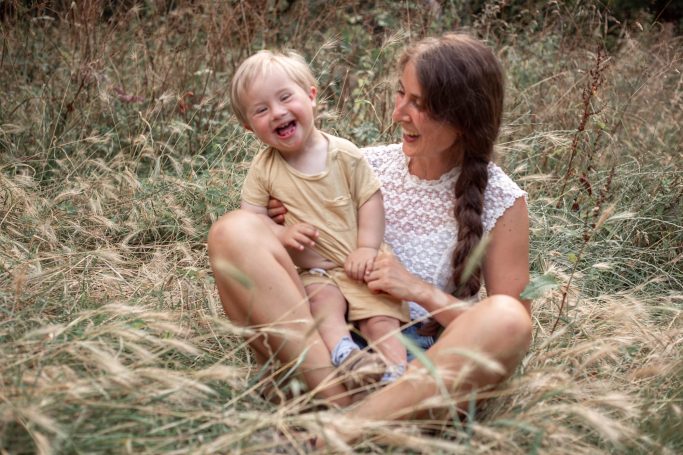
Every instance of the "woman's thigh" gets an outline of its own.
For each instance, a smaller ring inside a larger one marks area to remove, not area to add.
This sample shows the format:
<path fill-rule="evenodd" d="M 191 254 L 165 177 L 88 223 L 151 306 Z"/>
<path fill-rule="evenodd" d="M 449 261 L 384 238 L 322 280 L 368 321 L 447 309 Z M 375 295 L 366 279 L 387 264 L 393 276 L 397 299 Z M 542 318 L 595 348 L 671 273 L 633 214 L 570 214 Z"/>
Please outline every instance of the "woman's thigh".
<path fill-rule="evenodd" d="M 295 267 L 288 254 L 264 219 L 257 215 L 243 210 L 238 210 L 222 216 L 212 227 L 209 233 L 208 244 L 209 256 L 222 304 L 226 313 L 231 320 L 242 326 L 261 325 L 282 320 L 288 312 L 301 313 L 296 308 L 306 306 L 305 292 Z"/>
<path fill-rule="evenodd" d="M 224 216 L 211 227 L 208 240 L 209 256 L 222 305 L 227 316 L 237 325 L 254 328 L 252 336 L 246 335 L 248 341 L 257 352 L 257 360 L 262 364 L 277 361 L 283 371 L 297 370 L 311 390 L 315 389 L 318 396 L 343 404 L 347 402 L 345 387 L 328 379 L 334 375 L 329 352 L 315 327 L 303 286 L 293 262 L 265 219 L 246 211 L 238 210 Z"/>

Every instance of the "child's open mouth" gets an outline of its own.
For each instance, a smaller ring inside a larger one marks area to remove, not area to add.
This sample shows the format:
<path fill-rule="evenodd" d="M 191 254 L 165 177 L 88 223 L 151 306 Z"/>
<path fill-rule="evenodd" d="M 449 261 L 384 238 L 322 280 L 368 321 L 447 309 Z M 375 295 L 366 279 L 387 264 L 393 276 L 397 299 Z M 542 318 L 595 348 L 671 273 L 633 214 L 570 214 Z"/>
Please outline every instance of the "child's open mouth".
<path fill-rule="evenodd" d="M 296 128 L 296 123 L 293 119 L 293 121 L 287 123 L 279 127 L 275 130 L 277 134 L 280 138 L 287 138 L 293 134 Z"/>

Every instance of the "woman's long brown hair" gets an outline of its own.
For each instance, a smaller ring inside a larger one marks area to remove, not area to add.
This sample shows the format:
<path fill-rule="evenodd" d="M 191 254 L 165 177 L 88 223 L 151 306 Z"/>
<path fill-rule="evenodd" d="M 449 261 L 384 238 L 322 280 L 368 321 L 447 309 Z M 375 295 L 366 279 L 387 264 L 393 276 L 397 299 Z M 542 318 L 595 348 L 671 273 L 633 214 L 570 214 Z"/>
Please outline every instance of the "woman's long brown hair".
<path fill-rule="evenodd" d="M 461 153 L 461 170 L 454 189 L 455 203 L 454 215 L 458 225 L 457 243 L 452 258 L 453 280 L 456 287 L 455 296 L 464 298 L 476 295 L 481 287 L 481 268 L 479 267 L 463 282 L 462 278 L 467 259 L 481 240 L 483 235 L 482 215 L 485 190 L 488 182 L 488 163 L 492 160 L 494 146 L 501 124 L 504 94 L 504 75 L 501 65 L 492 51 L 480 41 L 468 35 L 451 33 L 437 38 L 426 38 L 409 47 L 400 58 L 399 65 L 401 71 L 409 61 L 415 66 L 426 110 L 432 118 L 453 125 L 459 132 L 459 138 L 453 148 L 453 153 Z"/>

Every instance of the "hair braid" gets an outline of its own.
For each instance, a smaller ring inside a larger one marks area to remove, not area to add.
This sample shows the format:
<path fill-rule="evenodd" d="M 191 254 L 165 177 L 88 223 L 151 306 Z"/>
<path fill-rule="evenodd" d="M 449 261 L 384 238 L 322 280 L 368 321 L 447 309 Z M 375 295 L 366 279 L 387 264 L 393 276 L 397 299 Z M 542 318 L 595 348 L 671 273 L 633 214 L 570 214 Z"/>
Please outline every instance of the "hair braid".
<path fill-rule="evenodd" d="M 455 297 L 466 298 L 477 294 L 481 286 L 481 269 L 477 266 L 465 282 L 461 283 L 462 277 L 468 258 L 483 236 L 483 227 L 482 218 L 484 194 L 488 181 L 488 161 L 472 159 L 464 159 L 460 174 L 455 185 L 455 194 L 456 202 L 454 210 L 454 215 L 458 225 L 457 243 L 451 261 L 453 268 L 453 280 L 456 287 Z"/>

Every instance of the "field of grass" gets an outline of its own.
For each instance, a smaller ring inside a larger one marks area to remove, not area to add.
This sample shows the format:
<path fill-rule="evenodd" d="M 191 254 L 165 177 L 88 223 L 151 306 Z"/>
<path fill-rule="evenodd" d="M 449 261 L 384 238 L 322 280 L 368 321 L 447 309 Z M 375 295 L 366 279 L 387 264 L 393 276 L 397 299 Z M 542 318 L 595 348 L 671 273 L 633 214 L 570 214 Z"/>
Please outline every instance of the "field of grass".
<path fill-rule="evenodd" d="M 241 336 L 250 334 L 224 317 L 207 260 L 206 235 L 213 220 L 236 206 L 244 173 L 259 144 L 236 123 L 228 106 L 228 85 L 235 66 L 255 49 L 287 45 L 304 53 L 319 77 L 322 99 L 320 126 L 365 146 L 397 140 L 390 121 L 396 57 L 408 40 L 461 27 L 484 39 L 496 50 L 507 71 L 506 118 L 496 160 L 529 193 L 534 340 L 517 374 L 495 391 L 475 418 L 446 425 L 438 432 L 423 432 L 421 422 L 366 426 L 363 440 L 348 446 L 330 441 L 339 451 L 373 453 L 567 453 L 683 453 L 683 265 L 683 133 L 683 37 L 648 13 L 615 18 L 602 2 L 417 1 L 413 2 L 311 1 L 135 1 L 13 2 L 1 4 L 0 99 L 0 453 L 304 453 L 297 429 L 323 435 L 326 422 L 339 418 L 338 412 L 303 412 L 312 400 L 306 392 L 285 407 L 269 404 L 256 393 L 262 377 Z M 376 436 L 388 436 L 394 443 L 379 443 Z"/>

